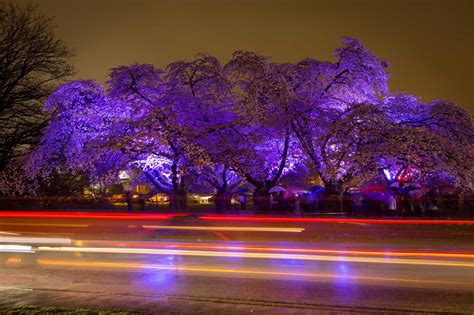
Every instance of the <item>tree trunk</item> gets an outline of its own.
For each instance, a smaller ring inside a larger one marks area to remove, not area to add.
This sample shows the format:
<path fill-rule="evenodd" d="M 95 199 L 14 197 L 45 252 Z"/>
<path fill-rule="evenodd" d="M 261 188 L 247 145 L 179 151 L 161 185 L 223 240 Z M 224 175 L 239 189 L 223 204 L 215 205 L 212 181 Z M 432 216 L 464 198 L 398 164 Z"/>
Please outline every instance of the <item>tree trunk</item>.
<path fill-rule="evenodd" d="M 215 199 L 214 202 L 218 213 L 222 213 L 232 209 L 231 206 L 231 200 L 232 194 L 226 191 L 224 192 L 219 192 L 215 195 Z"/>
<path fill-rule="evenodd" d="M 272 209 L 271 194 L 267 191 L 271 188 L 266 186 L 261 186 L 263 187 L 258 187 L 256 188 L 253 196 L 255 208 L 257 212 L 271 212 Z"/>
<path fill-rule="evenodd" d="M 342 186 L 340 183 L 333 181 L 327 181 L 323 179 L 325 187 L 324 203 L 323 208 L 325 212 L 343 212 L 342 191 Z"/>
<path fill-rule="evenodd" d="M 177 213 L 181 212 L 186 211 L 188 210 L 187 193 L 180 192 L 178 193 L 170 194 L 169 197 L 170 200 L 169 207 L 170 212 L 174 212 Z"/>

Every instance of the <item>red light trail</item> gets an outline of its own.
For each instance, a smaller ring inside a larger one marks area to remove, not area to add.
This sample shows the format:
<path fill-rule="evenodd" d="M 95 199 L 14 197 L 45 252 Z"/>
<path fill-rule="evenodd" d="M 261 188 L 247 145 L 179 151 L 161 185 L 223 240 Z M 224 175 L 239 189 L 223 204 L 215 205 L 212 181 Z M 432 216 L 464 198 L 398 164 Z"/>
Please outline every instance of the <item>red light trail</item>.
<path fill-rule="evenodd" d="M 356 223 L 377 224 L 414 225 L 418 224 L 425 225 L 474 225 L 474 221 L 466 220 L 431 220 L 409 219 L 364 219 L 342 218 L 308 218 L 286 217 L 279 217 L 237 216 L 200 216 L 199 218 L 206 221 L 228 221 L 251 222 L 287 222 L 310 223 Z"/>
<path fill-rule="evenodd" d="M 165 220 L 169 219 L 173 217 L 182 216 L 186 216 L 189 214 L 152 214 L 136 213 L 138 214 L 130 213 L 115 213 L 93 212 L 77 212 L 55 211 L 42 212 L 28 211 L 0 211 L 0 217 L 5 218 L 52 218 L 87 219 L 102 219 L 125 220 Z"/>

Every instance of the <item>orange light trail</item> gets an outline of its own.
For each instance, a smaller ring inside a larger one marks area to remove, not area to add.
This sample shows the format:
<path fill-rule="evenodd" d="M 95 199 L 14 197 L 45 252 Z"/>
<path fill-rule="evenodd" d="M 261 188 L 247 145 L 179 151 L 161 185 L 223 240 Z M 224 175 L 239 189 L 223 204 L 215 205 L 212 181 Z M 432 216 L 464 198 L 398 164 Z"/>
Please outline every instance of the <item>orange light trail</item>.
<path fill-rule="evenodd" d="M 190 249 L 226 250 L 229 251 L 260 251 L 279 252 L 302 253 L 334 254 L 341 255 L 358 255 L 381 256 L 396 256 L 400 257 L 404 256 L 419 257 L 433 257 L 456 258 L 461 258 L 474 259 L 474 253 L 450 252 L 440 252 L 398 251 L 385 251 L 363 250 L 346 250 L 324 249 L 296 248 L 261 247 L 255 246 L 236 246 L 214 245 L 198 244 L 200 245 L 190 244 L 162 243 L 141 243 L 119 242 L 84 241 L 79 241 L 82 247 L 84 245 L 105 244 L 109 246 L 144 248 L 167 248 Z"/>
<path fill-rule="evenodd" d="M 205 231 L 234 231 L 257 232 L 282 232 L 299 233 L 304 231 L 304 228 L 280 227 L 244 227 L 222 226 L 215 227 L 211 226 L 210 227 L 204 226 L 161 226 L 143 225 L 142 227 L 146 229 L 163 229 L 182 230 Z"/>
<path fill-rule="evenodd" d="M 471 282 L 460 282 L 436 280 L 427 280 L 384 277 L 358 276 L 342 275 L 323 273 L 286 272 L 282 271 L 275 271 L 248 269 L 233 269 L 213 267 L 204 267 L 177 265 L 164 265 L 137 263 L 113 262 L 81 261 L 65 260 L 61 260 L 37 259 L 39 265 L 78 267 L 120 268 L 135 269 L 170 270 L 174 271 L 195 272 L 217 273 L 243 275 L 257 275 L 278 276 L 299 277 L 322 278 L 336 279 L 355 280 L 362 280 L 394 282 L 421 283 L 432 284 L 459 285 L 465 285 L 472 286 Z"/>
<path fill-rule="evenodd" d="M 11 257 L 6 260 L 7 265 L 8 264 L 15 265 L 21 264 L 22 260 L 20 257 Z"/>
<path fill-rule="evenodd" d="M 182 250 L 158 249 L 134 248 L 116 248 L 94 247 L 55 247 L 39 246 L 36 251 L 51 252 L 81 252 L 96 253 L 119 254 L 134 254 L 157 255 L 192 256 L 204 257 L 235 258 L 281 259 L 303 260 L 312 261 L 338 261 L 362 263 L 404 264 L 413 265 L 447 266 L 456 267 L 474 267 L 474 263 L 470 262 L 443 261 L 433 260 L 421 260 L 394 258 L 353 257 L 341 256 L 314 255 L 292 254 L 268 253 L 238 252 L 214 251 Z"/>

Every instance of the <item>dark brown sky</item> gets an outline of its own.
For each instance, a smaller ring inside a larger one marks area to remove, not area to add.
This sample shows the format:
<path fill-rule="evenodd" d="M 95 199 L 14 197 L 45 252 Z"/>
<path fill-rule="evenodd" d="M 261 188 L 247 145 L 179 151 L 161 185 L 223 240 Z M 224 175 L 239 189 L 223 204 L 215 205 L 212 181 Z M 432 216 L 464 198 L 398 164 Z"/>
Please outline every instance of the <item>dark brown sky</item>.
<path fill-rule="evenodd" d="M 19 3 L 36 2 L 45 14 L 56 17 L 57 33 L 68 45 L 75 47 L 77 56 L 73 61 L 78 70 L 78 78 L 105 81 L 110 67 L 138 62 L 154 64 L 160 68 L 175 60 L 192 58 L 197 52 L 208 52 L 226 61 L 234 50 L 252 50 L 271 56 L 277 61 L 294 61 L 306 57 L 325 60 L 332 60 L 333 49 L 338 46 L 341 36 L 357 37 L 377 55 L 390 62 L 392 75 L 390 81 L 391 91 L 402 91 L 418 95 L 426 101 L 436 98 L 452 100 L 474 113 L 473 91 L 474 17 L 474 0 L 426 0 L 422 1 L 394 0 L 363 0 L 303 1 L 293 0 L 263 1 L 223 0 L 219 1 L 201 0 L 190 1 L 130 0 L 15 0 Z"/>

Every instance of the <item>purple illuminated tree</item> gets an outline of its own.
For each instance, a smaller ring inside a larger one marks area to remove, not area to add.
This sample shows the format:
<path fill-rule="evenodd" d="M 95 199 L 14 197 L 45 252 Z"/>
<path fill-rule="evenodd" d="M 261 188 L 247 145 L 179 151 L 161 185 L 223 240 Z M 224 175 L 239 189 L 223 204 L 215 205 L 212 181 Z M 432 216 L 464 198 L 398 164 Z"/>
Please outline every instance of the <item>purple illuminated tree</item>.
<path fill-rule="evenodd" d="M 47 181 L 54 174 L 80 174 L 84 173 L 88 174 L 90 181 L 94 182 L 100 179 L 110 183 L 116 180 L 116 170 L 125 164 L 125 157 L 119 152 L 113 152 L 107 147 L 103 145 L 103 139 L 109 135 L 114 119 L 119 118 L 114 116 L 116 112 L 114 104 L 109 101 L 103 88 L 98 84 L 92 81 L 76 81 L 62 86 L 49 97 L 45 104 L 45 110 L 51 114 L 51 120 L 43 135 L 40 145 L 30 154 L 27 168 L 32 179 L 38 176 Z"/>
<path fill-rule="evenodd" d="M 121 123 L 110 138 L 111 145 L 130 156 L 130 163 L 143 171 L 149 181 L 153 183 L 159 191 L 170 195 L 170 209 L 175 210 L 182 210 L 187 208 L 187 193 L 190 185 L 198 176 L 196 171 L 211 163 L 206 151 L 194 140 L 200 133 L 197 117 L 203 113 L 195 110 L 191 93 L 187 94 L 183 83 L 180 78 L 175 76 L 174 65 L 170 65 L 168 74 L 149 65 L 135 65 L 113 69 L 109 83 L 110 87 L 109 94 L 112 99 L 124 104 L 131 109 L 131 116 Z"/>
<path fill-rule="evenodd" d="M 189 136 L 189 140 L 196 144 L 206 152 L 206 163 L 201 163 L 199 169 L 195 169 L 196 176 L 195 181 L 208 183 L 216 193 L 215 201 L 218 211 L 223 211 L 230 208 L 230 201 L 233 190 L 242 180 L 233 166 L 238 158 L 242 149 L 238 128 L 239 118 L 234 111 L 235 102 L 231 83 L 228 79 L 221 64 L 215 57 L 201 53 L 192 61 L 180 61 L 170 64 L 167 68 L 167 92 L 164 99 L 171 104 L 178 110 L 179 124 Z"/>
<path fill-rule="evenodd" d="M 357 147 L 358 143 L 347 139 L 347 146 L 338 153 L 337 144 L 330 142 L 341 136 L 339 128 L 350 122 L 358 124 L 358 112 L 371 109 L 358 106 L 363 103 L 377 103 L 378 98 L 388 93 L 387 84 L 388 74 L 386 70 L 388 64 L 375 56 L 354 39 L 344 38 L 342 47 L 335 50 L 336 63 L 330 63 L 307 59 L 296 64 L 283 66 L 281 72 L 286 79 L 287 87 L 291 92 L 292 97 L 289 101 L 290 122 L 292 129 L 308 156 L 313 162 L 329 194 L 341 191 L 345 182 L 354 176 L 354 172 L 358 172 L 350 164 L 354 153 L 349 151 L 364 152 Z M 350 161 L 343 161 L 346 156 Z M 345 124 L 337 123 L 343 120 Z M 331 158 L 332 154 L 339 155 Z M 352 136 L 358 138 L 356 134 Z"/>
<path fill-rule="evenodd" d="M 325 146 L 333 126 L 353 104 L 377 101 L 378 96 L 387 93 L 387 64 L 367 50 L 355 39 L 344 39 L 343 46 L 337 49 L 335 55 L 338 60 L 334 63 L 306 59 L 296 64 L 284 64 L 270 63 L 269 58 L 248 52 L 237 52 L 229 65 L 240 89 L 244 92 L 239 105 L 241 110 L 250 117 L 255 117 L 265 125 L 278 130 L 280 134 L 286 134 L 285 138 L 290 139 L 296 138 L 303 149 L 314 164 L 329 193 L 340 191 L 341 185 L 330 173 L 333 165 L 326 165 L 328 161 Z M 285 161 L 286 156 L 282 155 L 281 162 Z"/>
<path fill-rule="evenodd" d="M 136 64 L 112 69 L 107 89 L 92 81 L 77 81 L 62 86 L 51 95 L 44 106 L 52 118 L 37 149 L 30 156 L 31 181 L 37 176 L 47 179 L 52 174 L 87 174 L 91 182 L 113 183 L 118 180 L 118 172 L 129 169 L 140 170 L 141 176 L 136 180 L 145 180 L 153 184 L 156 190 L 170 196 L 170 207 L 172 211 L 186 210 L 188 192 L 199 190 L 214 191 L 218 210 L 229 210 L 231 196 L 240 183 L 246 181 L 255 187 L 255 198 L 259 211 L 271 208 L 269 190 L 280 182 L 283 177 L 291 178 L 291 171 L 301 175 L 314 170 L 324 183 L 327 194 L 340 193 L 344 187 L 358 185 L 384 173 L 393 181 L 408 171 L 415 170 L 417 180 L 424 182 L 439 175 L 459 187 L 472 188 L 474 163 L 472 158 L 474 133 L 473 121 L 470 115 L 452 103 L 436 101 L 427 104 L 410 95 L 389 95 L 387 85 L 387 64 L 375 56 L 354 39 L 344 39 L 343 45 L 335 51 L 336 62 L 323 62 L 307 58 L 297 63 L 279 64 L 252 52 L 235 51 L 231 60 L 224 66 L 213 56 L 202 54 L 190 61 L 176 61 L 162 71 L 151 65 Z"/>
<path fill-rule="evenodd" d="M 233 82 L 236 96 L 236 110 L 242 119 L 240 128 L 247 138 L 247 154 L 242 157 L 237 167 L 239 171 L 249 183 L 255 186 L 254 199 L 259 210 L 267 210 L 271 208 L 269 190 L 278 183 L 284 173 L 289 171 L 301 157 L 301 151 L 297 142 L 292 135 L 291 129 L 288 122 L 286 104 L 288 96 L 285 86 L 281 81 L 283 78 L 275 75 L 275 69 L 277 65 L 269 62 L 269 58 L 250 52 L 236 51 L 231 60 L 226 66 L 226 71 Z"/>
<path fill-rule="evenodd" d="M 453 103 L 438 100 L 427 103 L 422 102 L 416 97 L 410 95 L 400 94 L 388 98 L 384 101 L 383 108 L 392 121 L 394 126 L 386 156 L 381 162 L 385 163 L 386 174 L 391 181 L 404 181 L 408 175 L 415 180 L 426 182 L 435 181 L 439 179 L 463 189 L 472 189 L 474 181 L 474 161 L 473 157 L 474 143 L 474 121 L 471 115 Z"/>

